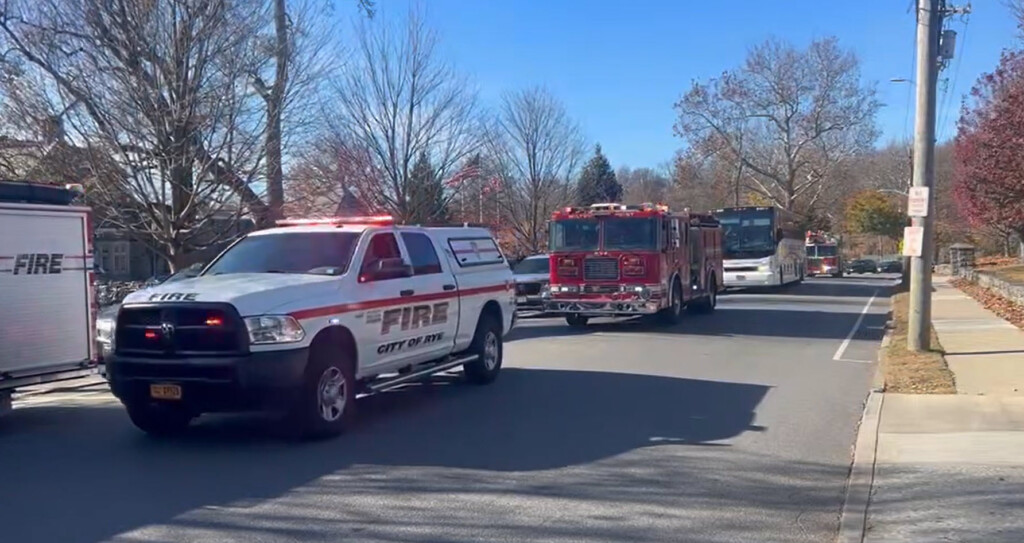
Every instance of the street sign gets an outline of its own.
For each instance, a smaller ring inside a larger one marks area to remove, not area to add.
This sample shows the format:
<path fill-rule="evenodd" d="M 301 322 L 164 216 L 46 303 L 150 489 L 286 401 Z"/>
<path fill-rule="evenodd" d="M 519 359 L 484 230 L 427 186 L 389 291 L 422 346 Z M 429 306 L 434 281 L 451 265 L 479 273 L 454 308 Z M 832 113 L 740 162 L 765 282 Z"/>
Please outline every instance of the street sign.
<path fill-rule="evenodd" d="M 929 201 L 929 187 L 911 187 L 909 192 L 907 214 L 911 217 L 925 217 L 928 215 Z"/>
<path fill-rule="evenodd" d="M 904 228 L 904 237 L 902 245 L 902 256 L 917 257 L 922 256 L 923 248 L 923 227 L 919 226 L 909 226 Z"/>

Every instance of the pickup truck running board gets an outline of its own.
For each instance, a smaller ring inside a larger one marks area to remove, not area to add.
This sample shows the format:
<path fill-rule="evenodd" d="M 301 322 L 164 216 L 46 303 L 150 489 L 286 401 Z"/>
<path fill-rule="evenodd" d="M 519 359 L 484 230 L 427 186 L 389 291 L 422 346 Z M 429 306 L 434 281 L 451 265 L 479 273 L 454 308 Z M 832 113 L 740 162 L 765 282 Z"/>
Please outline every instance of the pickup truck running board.
<path fill-rule="evenodd" d="M 421 369 L 402 375 L 392 378 L 370 383 L 366 385 L 366 390 L 373 393 L 380 392 L 421 379 L 428 376 L 445 371 L 460 365 L 476 360 L 480 356 L 476 354 L 470 354 L 446 359 L 441 362 L 427 366 Z"/>

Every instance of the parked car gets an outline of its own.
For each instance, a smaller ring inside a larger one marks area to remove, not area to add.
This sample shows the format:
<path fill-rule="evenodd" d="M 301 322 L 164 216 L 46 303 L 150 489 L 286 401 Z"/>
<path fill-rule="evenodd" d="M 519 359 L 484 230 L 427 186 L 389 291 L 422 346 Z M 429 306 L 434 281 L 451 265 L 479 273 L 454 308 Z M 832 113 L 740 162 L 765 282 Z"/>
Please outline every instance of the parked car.
<path fill-rule="evenodd" d="M 902 261 L 898 260 L 887 260 L 879 263 L 878 269 L 880 273 L 902 273 L 903 269 L 903 265 Z"/>
<path fill-rule="evenodd" d="M 871 273 L 878 273 L 878 265 L 874 260 L 866 259 L 858 259 L 850 262 L 847 266 L 846 273 L 854 273 L 858 274 Z"/>
<path fill-rule="evenodd" d="M 543 297 L 549 284 L 550 279 L 549 256 L 545 254 L 539 254 L 525 258 L 513 266 L 514 278 L 516 282 L 516 305 L 518 310 L 541 310 L 543 306 Z"/>

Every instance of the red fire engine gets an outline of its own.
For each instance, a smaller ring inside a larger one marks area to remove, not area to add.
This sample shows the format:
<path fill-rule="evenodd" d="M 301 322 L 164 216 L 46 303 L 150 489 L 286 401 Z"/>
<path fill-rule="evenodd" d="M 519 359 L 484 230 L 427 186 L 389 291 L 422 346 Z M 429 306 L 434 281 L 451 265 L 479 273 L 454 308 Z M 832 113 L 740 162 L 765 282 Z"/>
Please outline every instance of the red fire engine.
<path fill-rule="evenodd" d="M 544 304 L 546 312 L 564 315 L 570 326 L 584 326 L 591 317 L 657 314 L 667 323 L 679 322 L 684 306 L 696 312 L 713 312 L 723 283 L 721 226 L 710 214 L 670 211 L 667 206 L 651 204 L 633 205 L 607 203 L 581 208 L 567 207 L 554 213 L 549 227 L 550 283 Z"/>
<path fill-rule="evenodd" d="M 843 276 L 843 262 L 841 254 L 839 240 L 833 236 L 821 231 L 808 231 L 806 234 L 807 276 L 828 275 L 838 278 Z"/>

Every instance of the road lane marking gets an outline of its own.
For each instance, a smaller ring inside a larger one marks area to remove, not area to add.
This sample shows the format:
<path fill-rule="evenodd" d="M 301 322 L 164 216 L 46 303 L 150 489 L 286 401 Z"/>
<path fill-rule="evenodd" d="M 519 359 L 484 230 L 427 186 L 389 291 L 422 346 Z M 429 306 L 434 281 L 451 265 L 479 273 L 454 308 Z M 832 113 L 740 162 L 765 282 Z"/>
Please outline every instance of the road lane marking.
<path fill-rule="evenodd" d="M 862 323 L 866 315 L 877 296 L 878 291 L 876 289 L 860 313 L 849 333 L 839 347 L 836 352 L 833 358 L 834 361 L 842 361 L 845 352 Z"/>

